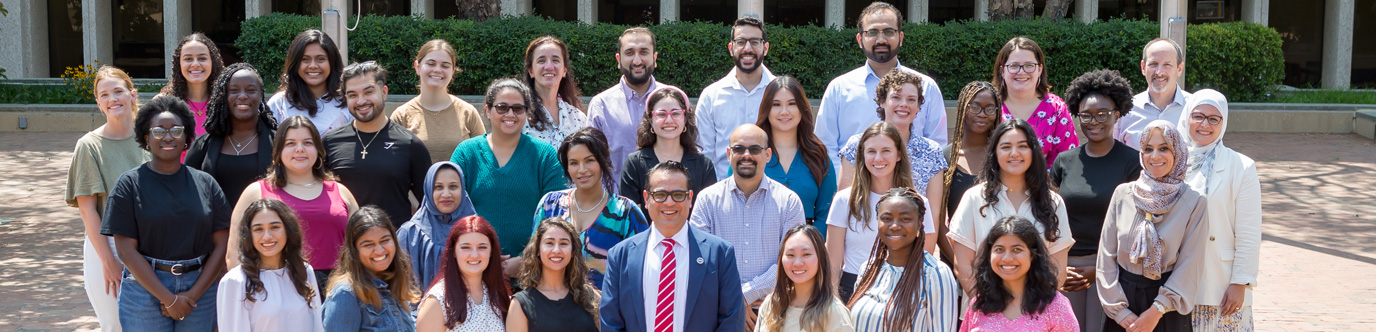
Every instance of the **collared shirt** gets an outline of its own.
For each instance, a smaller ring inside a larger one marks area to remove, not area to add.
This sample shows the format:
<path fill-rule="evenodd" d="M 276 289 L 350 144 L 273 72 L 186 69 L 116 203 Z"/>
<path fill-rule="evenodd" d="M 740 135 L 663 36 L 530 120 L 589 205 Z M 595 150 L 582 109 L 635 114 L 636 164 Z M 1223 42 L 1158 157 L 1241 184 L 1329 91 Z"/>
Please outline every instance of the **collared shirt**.
<path fill-rule="evenodd" d="M 694 227 L 722 238 L 734 246 L 745 302 L 750 303 L 763 298 L 772 291 L 776 281 L 777 255 L 788 229 L 805 223 L 802 204 L 797 195 L 779 183 L 761 174 L 757 174 L 762 180 L 754 193 L 748 196 L 737 185 L 734 177 L 723 180 L 703 190 L 696 200 L 689 222 Z"/>
<path fill-rule="evenodd" d="M 818 138 L 822 140 L 835 167 L 840 167 L 840 160 L 836 153 L 849 137 L 863 132 L 866 128 L 879 120 L 876 110 L 879 106 L 875 101 L 876 89 L 882 75 L 875 73 L 867 63 L 832 80 L 824 93 L 818 111 L 817 122 L 815 130 Z M 911 125 L 911 133 L 932 139 L 940 145 L 948 143 L 947 123 L 944 100 L 937 82 L 930 77 L 900 64 L 896 68 L 914 73 L 922 79 L 924 101 L 915 120 Z"/>
<path fill-rule="evenodd" d="M 596 95 L 590 102 L 588 108 L 588 114 L 591 126 L 600 130 L 606 135 L 609 147 L 613 174 L 621 174 L 624 161 L 627 155 L 638 149 L 637 140 L 637 133 L 643 116 L 646 111 L 646 105 L 648 94 L 661 87 L 670 87 L 670 85 L 657 82 L 652 76 L 645 93 L 637 94 L 625 81 L 624 76 L 618 84 Z M 619 191 L 620 176 L 613 176 L 617 183 L 611 187 Z"/>
<path fill-rule="evenodd" d="M 538 131 L 531 125 L 531 121 L 527 121 L 522 132 L 538 140 L 549 144 L 557 149 L 565 138 L 575 132 L 589 126 L 590 122 L 587 116 L 579 109 L 561 99 L 557 99 L 559 123 L 556 127 L 552 120 L 555 115 L 548 112 L 542 104 L 530 110 L 533 111 L 546 112 L 547 116 L 551 121 L 546 126 L 545 131 Z"/>
<path fill-rule="evenodd" d="M 387 283 L 374 276 L 369 276 L 381 300 L 381 307 L 375 307 L 360 300 L 349 282 L 342 282 L 335 284 L 325 299 L 323 306 L 323 320 L 326 331 L 395 331 L 408 332 L 415 331 L 415 321 L 410 305 L 397 302 L 391 294 Z"/>
<path fill-rule="evenodd" d="M 659 288 L 662 257 L 664 253 L 664 247 L 661 243 L 666 237 L 657 228 L 652 227 L 647 245 L 642 273 L 642 284 L 641 288 L 644 301 L 646 331 L 654 331 Z M 667 237 L 675 242 L 673 249 L 675 260 L 675 278 L 673 312 L 673 332 L 683 332 L 685 321 L 689 270 L 691 255 L 687 246 L 689 241 L 687 228 L 681 228 L 676 234 Z"/>
<path fill-rule="evenodd" d="M 1117 121 L 1113 129 L 1113 138 L 1140 152 L 1140 137 L 1143 129 L 1151 122 L 1159 119 L 1177 123 L 1185 114 L 1184 106 L 1191 94 L 1177 86 L 1172 102 L 1163 110 L 1150 101 L 1149 91 L 1144 91 L 1134 96 L 1132 100 L 1133 106 L 1130 112 Z"/>
<path fill-rule="evenodd" d="M 984 198 L 984 188 L 991 183 L 983 182 L 968 190 L 960 199 L 961 201 L 950 222 L 948 236 L 952 242 L 977 251 L 998 220 L 1008 216 L 1019 216 L 1031 221 L 1038 231 L 1043 233 L 1047 232 L 1042 223 L 1037 221 L 1030 198 L 1017 206 L 1013 205 L 1007 195 L 1008 188 L 1001 184 L 997 192 L 998 201 L 987 208 L 982 208 L 987 202 Z M 1074 242 L 1063 199 L 1054 191 L 1050 195 L 1056 211 L 1058 238 L 1054 243 L 1045 243 L 1050 254 L 1069 249 Z M 1045 236 L 1037 237 L 1045 242 Z"/>
<path fill-rule="evenodd" d="M 699 134 L 697 141 L 703 152 L 714 164 L 717 178 L 728 178 L 731 171 L 726 149 L 730 146 L 730 135 L 741 124 L 756 124 L 765 89 L 775 76 L 765 67 L 761 65 L 762 76 L 761 81 L 748 91 L 736 77 L 737 70 L 733 69 L 728 75 L 706 87 L 699 96 L 698 102 L 694 113 Z"/>
<path fill-rule="evenodd" d="M 901 305 L 914 305 L 918 307 L 913 318 L 913 332 L 934 331 L 954 331 L 958 314 L 960 288 L 950 268 L 929 253 L 923 252 L 923 259 L 921 289 L 916 299 Z M 885 331 L 887 327 L 883 319 L 887 312 L 888 304 L 893 298 L 898 282 L 906 267 L 897 267 L 884 262 L 872 261 L 868 264 L 882 264 L 871 287 L 863 293 L 851 308 L 857 332 L 874 332 Z"/>

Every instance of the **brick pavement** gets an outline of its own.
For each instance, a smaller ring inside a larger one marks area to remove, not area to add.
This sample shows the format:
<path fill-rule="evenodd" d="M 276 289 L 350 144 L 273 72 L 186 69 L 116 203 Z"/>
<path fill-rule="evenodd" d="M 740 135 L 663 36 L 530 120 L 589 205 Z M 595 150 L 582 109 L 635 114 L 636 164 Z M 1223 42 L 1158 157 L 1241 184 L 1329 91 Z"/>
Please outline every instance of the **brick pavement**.
<path fill-rule="evenodd" d="M 1261 271 L 1253 308 L 1259 331 L 1376 331 L 1376 315 L 1366 306 L 1376 304 L 1376 275 L 1376 202 L 1376 161 L 1376 142 L 1354 135 L 1322 135 L 1231 133 L 1225 139 L 1228 145 L 1258 160 L 1263 192 L 1264 216 Z M 72 146 L 81 133 L 0 133 L 0 331 L 63 331 L 96 329 L 97 324 L 81 287 L 81 230 L 76 211 L 61 201 Z"/>

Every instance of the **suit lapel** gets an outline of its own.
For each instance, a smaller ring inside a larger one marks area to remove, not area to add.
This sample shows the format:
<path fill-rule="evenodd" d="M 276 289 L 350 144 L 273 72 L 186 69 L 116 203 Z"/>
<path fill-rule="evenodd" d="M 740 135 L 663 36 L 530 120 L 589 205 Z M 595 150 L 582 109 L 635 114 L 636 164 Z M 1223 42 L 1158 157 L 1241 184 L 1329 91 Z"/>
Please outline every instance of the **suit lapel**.
<path fill-rule="evenodd" d="M 695 236 L 695 230 L 691 226 L 685 225 L 684 231 L 688 231 L 688 239 L 689 259 L 682 261 L 682 264 L 689 264 L 689 270 L 688 286 L 686 294 L 684 315 L 685 313 L 685 325 L 690 322 L 686 319 L 693 316 L 694 306 L 699 294 L 702 283 L 701 281 L 705 274 L 706 265 L 697 263 L 704 260 L 700 247 L 699 241 L 704 241 Z"/>
<path fill-rule="evenodd" d="M 1226 172 L 1229 165 L 1233 162 L 1232 158 L 1227 158 L 1228 154 L 1221 153 L 1225 151 L 1218 151 L 1219 154 L 1216 157 L 1213 164 L 1213 173 L 1208 178 L 1205 191 L 1206 196 L 1211 194 L 1219 189 L 1225 177 L 1227 177 Z"/>
<path fill-rule="evenodd" d="M 646 325 L 646 314 L 644 305 L 643 287 L 656 287 L 653 285 L 640 285 L 640 287 L 624 287 L 623 290 L 629 290 L 628 294 L 624 294 L 630 301 L 622 301 L 624 307 L 630 307 L 632 311 L 626 321 L 628 329 L 633 331 Z M 629 284 L 640 284 L 642 280 L 644 264 L 645 251 L 640 247 L 644 247 L 649 240 L 649 236 L 637 237 L 626 250 L 626 254 L 631 256 L 626 260 L 628 263 L 626 268 L 629 275 L 624 280 Z"/>

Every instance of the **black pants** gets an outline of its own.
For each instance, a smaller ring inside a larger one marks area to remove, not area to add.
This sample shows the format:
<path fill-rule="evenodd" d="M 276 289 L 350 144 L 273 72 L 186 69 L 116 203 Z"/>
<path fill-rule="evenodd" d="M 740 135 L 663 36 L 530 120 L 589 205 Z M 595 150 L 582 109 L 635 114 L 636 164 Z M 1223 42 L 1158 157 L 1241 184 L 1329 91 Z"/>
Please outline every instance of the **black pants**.
<path fill-rule="evenodd" d="M 1171 272 L 1164 272 L 1159 280 L 1152 280 L 1141 275 L 1130 273 L 1119 266 L 1119 284 L 1126 296 L 1129 310 L 1139 316 L 1151 307 L 1163 284 L 1169 279 Z M 1189 332 L 1194 330 L 1190 316 L 1181 314 L 1177 311 L 1172 311 L 1162 316 L 1154 330 L 1160 332 Z M 1104 327 L 1105 332 L 1126 331 L 1111 317 L 1106 320 Z"/>
<path fill-rule="evenodd" d="M 331 275 L 332 270 L 312 270 L 317 280 L 317 293 L 321 300 L 321 303 L 323 303 L 325 297 L 330 290 L 325 288 L 328 284 L 328 280 L 330 273 Z"/>
<path fill-rule="evenodd" d="M 854 291 L 858 276 L 852 273 L 842 272 L 839 283 L 838 292 L 840 300 L 844 303 L 849 303 L 851 297 Z"/>

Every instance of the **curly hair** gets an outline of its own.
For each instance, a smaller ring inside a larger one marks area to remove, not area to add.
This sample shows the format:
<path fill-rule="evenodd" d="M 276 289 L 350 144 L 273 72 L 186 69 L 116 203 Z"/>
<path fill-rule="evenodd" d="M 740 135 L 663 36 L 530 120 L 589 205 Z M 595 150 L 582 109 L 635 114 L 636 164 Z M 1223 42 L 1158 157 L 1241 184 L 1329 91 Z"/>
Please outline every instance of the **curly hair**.
<path fill-rule="evenodd" d="M 574 225 L 557 216 L 541 220 L 533 235 L 529 240 L 522 253 L 523 260 L 517 277 L 522 288 L 528 290 L 535 291 L 544 275 L 540 249 L 545 233 L 552 229 L 560 229 L 566 232 L 570 237 L 571 248 L 567 264 L 562 272 L 563 285 L 569 290 L 569 298 L 586 311 L 596 320 L 600 298 L 599 291 L 588 282 L 587 277 L 589 269 L 586 263 L 584 253 L 584 246 Z"/>
<path fill-rule="evenodd" d="M 152 121 L 156 116 L 165 112 L 170 113 L 175 116 L 184 128 L 186 128 L 181 138 L 187 146 L 191 145 L 195 135 L 191 128 L 194 124 L 194 117 L 188 106 L 182 99 L 172 96 L 158 96 L 140 107 L 135 117 L 134 129 L 137 142 L 142 149 L 148 150 L 151 137 Z"/>
<path fill-rule="evenodd" d="M 1025 135 L 1028 144 L 1032 151 L 1029 169 L 1022 174 L 1029 194 L 1028 200 L 1036 220 L 1045 231 L 1046 242 L 1055 242 L 1060 236 L 1058 227 L 1057 206 L 1052 197 L 1054 189 L 1048 174 L 1046 160 L 1040 143 L 1035 139 L 1034 130 L 1025 120 L 1015 118 L 1001 122 L 995 128 L 987 149 L 986 161 L 979 177 L 985 183 L 981 197 L 987 202 L 978 209 L 981 216 L 986 217 L 985 210 L 994 206 L 999 200 L 998 195 L 1002 186 L 1002 169 L 997 158 L 997 148 L 1001 137 L 1010 132 L 1017 131 Z"/>
<path fill-rule="evenodd" d="M 1054 300 L 1057 294 L 1057 273 L 1046 245 L 1037 238 L 1037 230 L 1030 221 L 1018 216 L 1009 216 L 1001 219 L 994 225 L 980 246 L 975 263 L 975 299 L 971 309 L 985 314 L 1002 313 L 1013 299 L 1012 293 L 1004 287 L 1003 279 L 995 272 L 991 262 L 993 246 L 998 239 L 1006 235 L 1011 235 L 1017 238 L 1026 246 L 1031 258 L 1029 269 L 1026 274 L 1026 279 L 1021 306 L 1022 311 L 1035 316 L 1042 313 Z"/>
<path fill-rule="evenodd" d="M 925 235 L 920 226 L 924 221 L 922 217 L 926 212 L 925 201 L 920 194 L 911 188 L 894 188 L 880 198 L 875 207 L 889 200 L 898 200 L 912 206 L 915 210 L 918 227 L 916 237 L 909 249 L 907 260 L 903 265 L 904 269 L 891 292 L 892 296 L 886 306 L 881 325 L 884 331 L 901 332 L 909 332 L 915 330 L 912 321 L 924 301 L 921 297 L 925 258 L 925 253 L 922 244 L 925 240 Z M 883 241 L 875 241 L 870 255 L 874 263 L 866 265 L 851 297 L 847 302 L 847 307 L 852 308 L 877 281 L 879 272 L 893 250 Z"/>
<path fill-rule="evenodd" d="M 173 96 L 182 99 L 187 99 L 189 95 L 188 81 L 181 73 L 181 58 L 183 49 L 189 42 L 198 42 L 206 46 L 211 60 L 211 71 L 206 81 L 208 83 L 216 82 L 221 75 L 225 67 L 219 50 L 214 42 L 202 33 L 196 32 L 182 38 L 174 52 L 171 62 L 172 66 L 172 73 L 171 78 L 167 84 L 160 90 L 160 94 L 164 95 Z"/>
<path fill-rule="evenodd" d="M 259 212 L 273 212 L 281 222 L 286 238 L 280 253 L 282 268 L 286 269 L 292 285 L 310 307 L 312 298 L 316 297 L 317 292 L 307 279 L 306 261 L 303 255 L 303 234 L 299 219 L 292 210 L 280 200 L 268 198 L 255 201 L 247 206 L 239 226 L 240 241 L 236 245 L 239 250 L 239 260 L 247 280 L 244 286 L 245 298 L 250 302 L 256 302 L 255 294 L 267 292 L 259 276 L 262 258 L 254 244 L 252 221 Z M 270 295 L 265 293 L 264 298 Z"/>
<path fill-rule="evenodd" d="M 612 171 L 612 162 L 609 147 L 605 134 L 599 129 L 592 127 L 586 127 L 575 132 L 566 137 L 557 149 L 557 154 L 560 165 L 567 179 L 571 184 L 574 178 L 569 170 L 568 153 L 574 146 L 581 145 L 589 150 L 598 164 L 601 172 L 601 183 L 603 187 L 609 194 L 613 192 L 616 183 Z"/>
<path fill-rule="evenodd" d="M 922 87 L 923 80 L 916 74 L 902 70 L 891 70 L 882 77 L 876 88 L 875 101 L 878 106 L 876 111 L 881 122 L 886 119 L 885 110 L 883 107 L 885 101 L 889 95 L 902 89 L 903 84 L 913 84 L 917 89 L 919 97 L 918 104 L 920 105 L 926 102 Z"/>
<path fill-rule="evenodd" d="M 1100 69 L 1085 73 L 1074 79 L 1068 86 L 1065 93 L 1064 100 L 1072 115 L 1078 115 L 1083 101 L 1090 96 L 1099 95 L 1107 97 L 1113 101 L 1115 110 L 1119 117 L 1125 116 L 1132 107 L 1133 92 L 1130 81 L 1122 77 L 1117 70 Z"/>
<path fill-rule="evenodd" d="M 228 91 L 229 82 L 236 73 L 242 70 L 252 74 L 259 91 L 258 122 L 266 125 L 271 130 L 277 129 L 277 123 L 266 103 L 266 97 L 263 90 L 263 82 L 257 70 L 250 64 L 246 62 L 241 62 L 230 65 L 219 78 L 215 80 L 211 90 L 211 95 L 207 109 L 207 119 L 204 125 L 206 134 L 217 136 L 229 136 L 232 132 L 232 120 Z"/>

